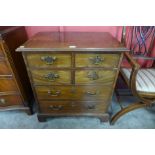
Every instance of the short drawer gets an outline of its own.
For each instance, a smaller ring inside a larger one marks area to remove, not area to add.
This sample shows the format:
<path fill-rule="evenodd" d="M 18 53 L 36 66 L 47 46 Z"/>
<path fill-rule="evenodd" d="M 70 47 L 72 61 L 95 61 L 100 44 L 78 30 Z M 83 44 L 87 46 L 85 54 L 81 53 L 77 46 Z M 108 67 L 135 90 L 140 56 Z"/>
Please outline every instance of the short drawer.
<path fill-rule="evenodd" d="M 0 76 L 11 76 L 12 74 L 10 69 L 6 61 L 4 60 L 0 60 Z"/>
<path fill-rule="evenodd" d="M 41 85 L 39 84 L 44 85 L 44 84 L 46 85 L 61 84 L 70 84 L 71 82 L 71 71 L 62 71 L 58 70 L 60 71 L 52 70 L 31 70 L 33 81 L 35 85 Z"/>
<path fill-rule="evenodd" d="M 21 105 L 22 104 L 22 100 L 20 96 L 18 95 L 5 95 L 1 96 L 0 94 L 0 107 L 3 107 L 17 105 Z"/>
<path fill-rule="evenodd" d="M 71 67 L 71 55 L 69 54 L 28 54 L 27 56 L 27 60 L 30 67 L 41 68 L 45 68 L 60 67 Z"/>
<path fill-rule="evenodd" d="M 13 91 L 17 92 L 18 90 L 18 89 L 14 80 L 12 79 L 0 79 L 0 92 L 9 92 L 7 91 L 12 92 L 12 91 L 15 92 Z"/>
<path fill-rule="evenodd" d="M 77 70 L 75 73 L 75 83 L 78 84 L 97 84 L 97 83 L 110 85 L 108 84 L 112 85 L 114 82 L 114 80 L 117 72 L 115 71 L 117 70 Z"/>
<path fill-rule="evenodd" d="M 120 58 L 120 54 L 76 54 L 75 59 L 76 68 L 77 67 L 102 67 L 117 68 L 118 66 L 118 65 Z"/>
<path fill-rule="evenodd" d="M 102 102 L 97 102 L 99 101 L 93 102 L 82 102 L 66 101 L 39 101 L 40 107 L 40 109 L 41 113 L 45 113 L 58 114 L 67 114 L 84 113 L 103 113 L 107 112 L 108 105 L 106 103 Z"/>
<path fill-rule="evenodd" d="M 107 102 L 111 95 L 112 87 L 112 85 L 107 86 L 101 85 L 103 86 L 90 86 L 84 85 L 86 86 L 37 86 L 35 87 L 38 99 L 42 100 L 55 99 L 59 99 L 82 100 L 86 100 L 90 101 L 95 100 L 101 100 Z"/>

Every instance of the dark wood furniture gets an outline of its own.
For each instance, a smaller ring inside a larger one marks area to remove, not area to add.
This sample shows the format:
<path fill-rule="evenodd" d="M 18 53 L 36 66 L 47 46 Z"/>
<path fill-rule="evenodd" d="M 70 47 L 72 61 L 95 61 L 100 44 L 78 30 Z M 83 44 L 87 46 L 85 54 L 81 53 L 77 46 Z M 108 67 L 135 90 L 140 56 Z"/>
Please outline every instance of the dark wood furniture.
<path fill-rule="evenodd" d="M 28 41 L 17 49 L 18 52 L 22 52 L 25 62 L 35 97 L 38 107 L 38 117 L 39 121 L 46 121 L 46 118 L 50 117 L 61 116 L 94 116 L 99 117 L 101 121 L 108 121 L 109 117 L 108 108 L 109 108 L 113 92 L 118 75 L 121 61 L 123 56 L 123 52 L 128 50 L 113 37 L 108 33 L 82 32 L 40 32 L 33 37 Z"/>
<path fill-rule="evenodd" d="M 130 90 L 131 90 L 131 94 L 139 99 L 139 101 L 132 103 L 125 107 L 121 104 L 120 99 L 120 94 L 116 88 L 116 94 L 121 110 L 114 114 L 111 120 L 111 124 L 114 124 L 120 117 L 129 112 L 138 109 L 138 108 L 151 107 L 154 105 L 155 101 L 155 65 L 155 59 L 152 55 L 153 50 L 155 43 L 155 26 L 131 26 L 133 27 L 129 27 L 127 32 L 126 33 L 126 28 L 124 27 L 122 35 L 122 42 L 131 49 L 130 50 L 129 54 L 125 52 L 124 57 L 127 61 L 129 65 L 126 65 L 126 67 L 122 66 L 120 70 L 120 74 L 122 78 L 127 85 Z M 140 60 L 144 62 L 139 64 Z"/>
<path fill-rule="evenodd" d="M 5 110 L 23 110 L 30 114 L 30 108 L 28 107 L 32 106 L 29 104 L 31 100 L 32 96 L 30 83 L 29 82 L 27 73 L 22 55 L 20 53 L 16 53 L 15 50 L 16 48 L 27 40 L 27 36 L 24 27 L 0 27 L 0 111 Z"/>
<path fill-rule="evenodd" d="M 154 105 L 155 103 L 155 68 L 141 68 L 139 64 L 135 61 L 138 59 L 142 59 L 146 61 L 151 60 L 155 60 L 155 58 L 151 57 L 140 57 L 142 56 L 137 57 L 133 57 L 128 53 L 123 54 L 128 61 L 131 66 L 131 68 L 126 68 L 122 67 L 120 71 L 121 71 L 121 75 L 128 86 L 131 89 L 133 96 L 137 97 L 139 100 L 139 101 L 128 105 L 128 106 L 124 107 L 120 104 L 122 109 L 115 114 L 114 115 L 111 120 L 111 124 L 114 124 L 120 117 L 129 112 L 135 110 L 139 108 L 150 107 Z"/>

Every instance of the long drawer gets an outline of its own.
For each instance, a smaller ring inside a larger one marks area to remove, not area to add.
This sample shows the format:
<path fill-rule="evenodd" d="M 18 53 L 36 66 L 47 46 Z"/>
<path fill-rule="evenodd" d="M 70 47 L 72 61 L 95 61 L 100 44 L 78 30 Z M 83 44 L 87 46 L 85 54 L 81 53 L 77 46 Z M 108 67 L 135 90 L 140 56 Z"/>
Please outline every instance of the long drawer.
<path fill-rule="evenodd" d="M 75 63 L 76 67 L 108 67 L 113 68 L 117 67 L 119 62 L 120 56 L 119 54 L 76 54 L 75 57 Z"/>
<path fill-rule="evenodd" d="M 96 70 L 98 69 L 94 70 L 93 69 L 91 70 L 77 70 L 75 73 L 75 83 L 78 84 L 98 84 L 96 83 L 103 84 L 113 84 L 116 74 L 116 70 Z"/>
<path fill-rule="evenodd" d="M 60 70 L 62 71 L 54 70 L 31 70 L 32 74 L 32 76 L 34 84 L 38 85 L 41 84 L 50 85 L 57 84 L 70 84 L 71 82 L 71 71 L 66 71 Z"/>
<path fill-rule="evenodd" d="M 22 100 L 20 96 L 18 95 L 3 95 L 1 96 L 0 94 L 0 107 L 3 107 L 17 105 L 21 105 L 22 104 Z"/>
<path fill-rule="evenodd" d="M 99 100 L 106 101 L 110 98 L 112 89 L 110 88 L 113 87 L 109 85 L 107 86 L 101 85 L 103 86 L 90 86 L 84 85 L 86 86 L 47 86 L 49 87 L 43 86 L 36 86 L 35 88 L 37 95 L 38 99 L 44 100 L 55 99 L 62 99 L 83 100 L 87 100 L 89 101 L 96 100 L 94 101 Z"/>
<path fill-rule="evenodd" d="M 9 79 L 0 79 L 0 92 L 9 92 L 7 91 L 11 92 L 15 92 L 19 90 L 18 89 L 16 85 L 15 80 L 11 78 L 12 79 L 7 78 Z"/>
<path fill-rule="evenodd" d="M 28 54 L 27 56 L 27 60 L 29 64 L 30 67 L 41 68 L 45 68 L 60 67 L 71 67 L 71 55 L 69 54 Z"/>
<path fill-rule="evenodd" d="M 107 112 L 108 105 L 102 101 L 103 102 L 97 102 L 99 101 L 93 102 L 82 102 L 60 101 L 39 101 L 40 107 L 40 111 L 43 113 L 60 114 L 64 113 L 65 114 L 69 114 L 73 113 L 71 114 L 78 113 L 102 113 Z"/>

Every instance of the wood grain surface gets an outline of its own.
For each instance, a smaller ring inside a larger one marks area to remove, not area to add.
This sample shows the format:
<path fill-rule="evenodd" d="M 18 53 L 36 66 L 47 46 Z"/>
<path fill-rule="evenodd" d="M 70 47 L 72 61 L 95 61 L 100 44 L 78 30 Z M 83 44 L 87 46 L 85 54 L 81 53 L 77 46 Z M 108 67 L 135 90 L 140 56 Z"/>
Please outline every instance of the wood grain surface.
<path fill-rule="evenodd" d="M 45 121 L 47 117 L 62 116 L 92 116 L 99 117 L 101 121 L 108 121 L 109 117 L 108 111 L 116 82 L 120 68 L 122 57 L 122 53 L 128 50 L 120 43 L 113 37 L 109 33 L 83 32 L 66 32 L 62 33 L 50 32 L 42 32 L 37 34 L 24 44 L 17 49 L 18 52 L 21 51 L 23 55 L 31 83 L 38 108 L 38 121 Z"/>

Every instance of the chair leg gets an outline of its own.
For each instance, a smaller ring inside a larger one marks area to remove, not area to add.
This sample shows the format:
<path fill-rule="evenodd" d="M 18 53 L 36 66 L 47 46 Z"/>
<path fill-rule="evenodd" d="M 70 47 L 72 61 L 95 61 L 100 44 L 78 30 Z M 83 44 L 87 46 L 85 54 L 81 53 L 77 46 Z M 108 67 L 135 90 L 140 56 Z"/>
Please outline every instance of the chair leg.
<path fill-rule="evenodd" d="M 117 89 L 115 89 L 115 93 L 117 101 L 118 102 L 120 102 L 120 97 L 119 93 Z"/>
<path fill-rule="evenodd" d="M 139 103 L 134 103 L 130 105 L 129 106 L 122 109 L 114 115 L 111 119 L 110 124 L 113 125 L 120 117 L 129 112 L 137 109 L 146 107 L 148 105 L 146 103 L 138 102 Z"/>

